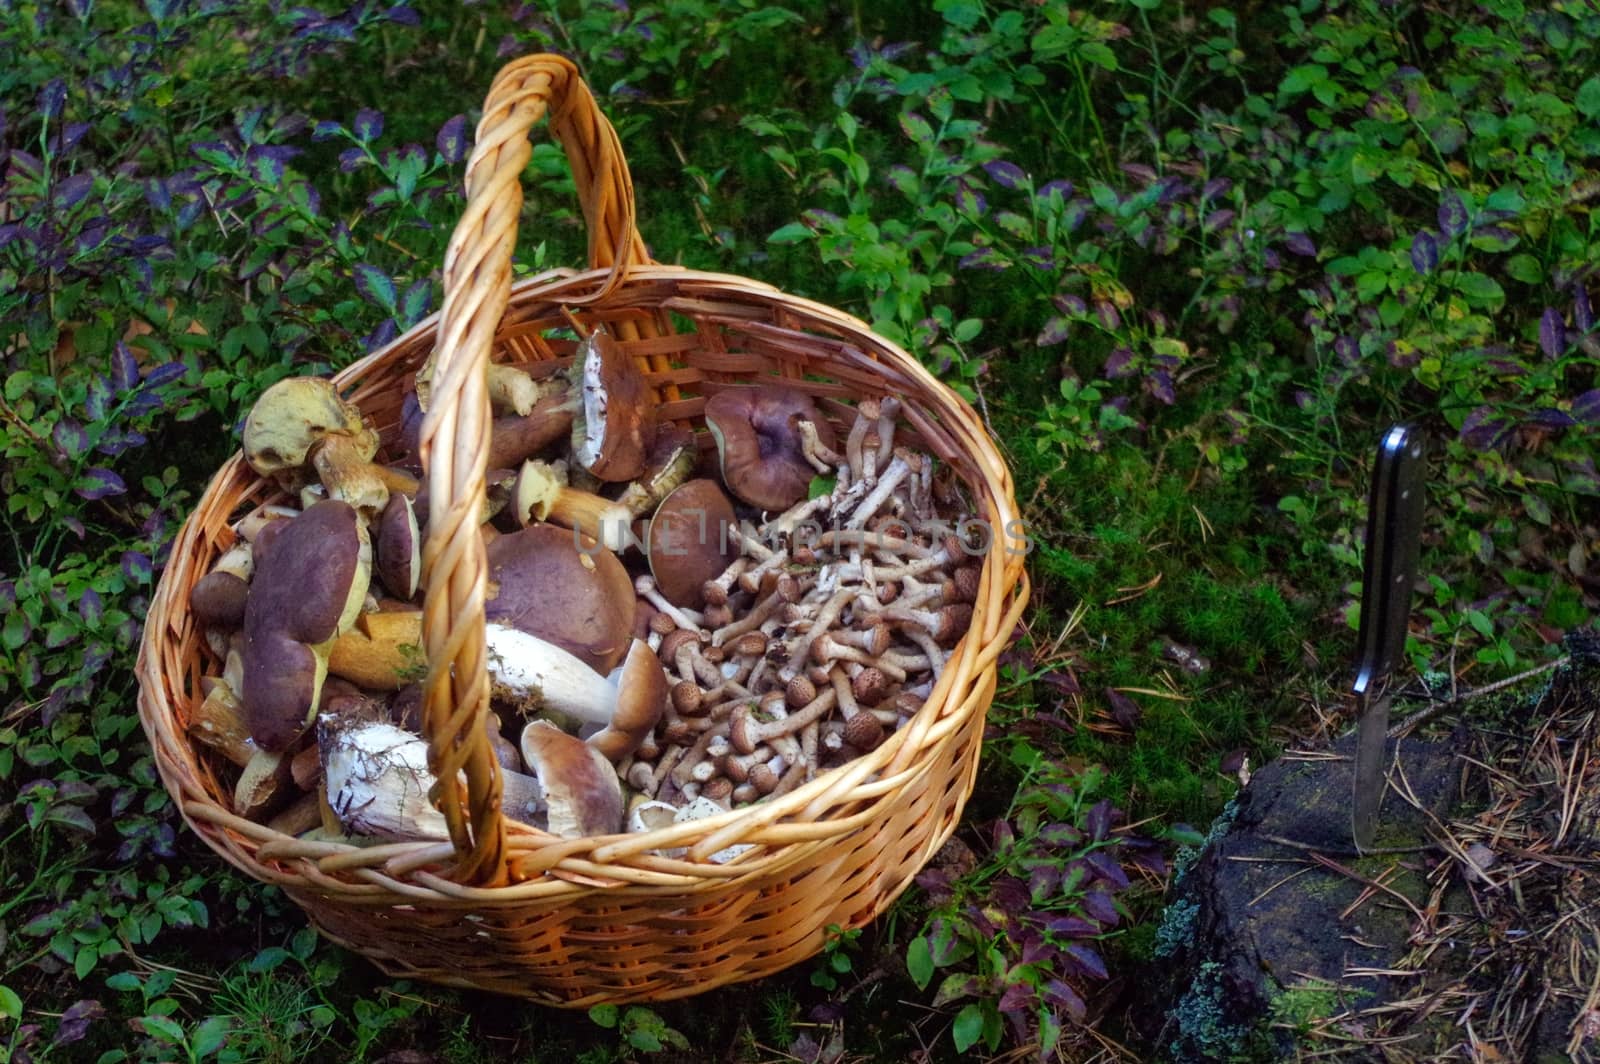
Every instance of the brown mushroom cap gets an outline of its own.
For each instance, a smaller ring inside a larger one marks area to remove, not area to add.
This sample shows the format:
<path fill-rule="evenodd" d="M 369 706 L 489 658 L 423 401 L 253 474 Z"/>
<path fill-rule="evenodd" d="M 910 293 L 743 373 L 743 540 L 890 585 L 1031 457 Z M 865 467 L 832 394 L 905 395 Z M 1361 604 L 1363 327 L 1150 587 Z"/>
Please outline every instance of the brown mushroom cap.
<path fill-rule="evenodd" d="M 571 838 L 617 833 L 621 830 L 625 808 L 620 782 L 610 762 L 593 746 L 567 734 L 548 722 L 532 721 L 524 730 L 521 739 L 523 759 L 543 789 L 548 809 L 548 830 L 557 836 Z"/>
<path fill-rule="evenodd" d="M 832 449 L 835 437 L 831 426 L 821 415 L 809 396 L 782 386 L 734 387 L 714 395 L 705 406 L 705 419 L 718 447 L 724 484 L 741 500 L 765 510 L 783 510 L 804 499 L 817 472 L 804 457 L 803 442 L 797 426 L 802 420 L 814 423 L 819 441 Z"/>
<path fill-rule="evenodd" d="M 572 424 L 572 446 L 575 460 L 596 477 L 604 481 L 627 481 L 642 474 L 655 432 L 655 408 L 637 364 L 606 332 L 597 329 L 580 345 L 574 365 L 579 383 L 580 409 Z"/>
<path fill-rule="evenodd" d="M 516 628 L 557 646 L 579 658 L 602 675 L 609 673 L 627 652 L 631 642 L 636 599 L 631 578 L 613 553 L 589 542 L 580 550 L 573 531 L 549 525 L 534 525 L 515 533 L 499 536 L 486 549 L 491 595 L 486 607 L 486 621 Z"/>
<path fill-rule="evenodd" d="M 374 543 L 374 562 L 377 575 L 390 593 L 401 599 L 410 600 L 416 594 L 420 573 L 420 550 L 421 542 L 416 514 L 411 500 L 404 495 L 396 493 L 391 495 L 378 523 Z"/>
<path fill-rule="evenodd" d="M 674 605 L 697 610 L 704 604 L 704 584 L 722 573 L 740 553 L 730 532 L 738 523 L 733 507 L 714 480 L 700 479 L 685 483 L 670 494 L 657 509 L 649 524 L 646 547 L 651 573 L 662 596 Z"/>
<path fill-rule="evenodd" d="M 192 614 L 204 625 L 235 630 L 242 624 L 248 595 L 248 583 L 233 573 L 215 571 L 201 578 L 191 590 L 189 602 Z"/>
<path fill-rule="evenodd" d="M 669 690 L 667 678 L 661 664 L 645 642 L 635 639 L 616 680 L 617 698 L 610 725 L 588 739 L 588 743 L 614 764 L 636 750 L 646 737 L 651 734 L 663 713 Z"/>
<path fill-rule="evenodd" d="M 327 500 L 283 524 L 264 557 L 260 558 L 244 616 L 243 675 L 241 695 L 252 736 L 263 750 L 285 751 L 308 726 L 325 677 L 328 646 L 355 618 L 366 596 L 371 561 L 365 533 L 354 507 L 337 500 Z"/>

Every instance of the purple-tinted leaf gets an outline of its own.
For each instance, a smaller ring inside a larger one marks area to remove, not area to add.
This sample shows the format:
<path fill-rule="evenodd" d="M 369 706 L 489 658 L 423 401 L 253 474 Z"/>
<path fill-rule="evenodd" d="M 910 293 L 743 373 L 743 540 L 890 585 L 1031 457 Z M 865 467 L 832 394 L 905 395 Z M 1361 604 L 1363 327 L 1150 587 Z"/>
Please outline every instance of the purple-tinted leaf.
<path fill-rule="evenodd" d="M 1038 841 L 1046 846 L 1061 848 L 1073 847 L 1081 843 L 1083 837 L 1081 831 L 1073 825 L 1064 823 L 1050 823 L 1040 830 L 1037 836 Z M 1062 796 L 1071 799 L 1070 791 Z"/>
<path fill-rule="evenodd" d="M 1024 263 L 1040 270 L 1054 270 L 1056 263 L 1052 249 L 1045 246 L 1032 246 L 1024 249 L 1021 253 L 1020 257 Z"/>
<path fill-rule="evenodd" d="M 1084 973 L 1100 980 L 1105 980 L 1109 977 L 1104 962 L 1098 954 L 1087 946 L 1074 944 L 1065 947 L 1065 953 L 1074 960 Z"/>
<path fill-rule="evenodd" d="M 1071 695 L 1079 693 L 1081 689 L 1078 681 L 1072 670 L 1063 668 L 1054 670 L 1041 677 L 1040 681 L 1063 695 Z"/>
<path fill-rule="evenodd" d="M 1459 193 L 1452 189 L 1445 192 L 1441 197 L 1437 213 L 1437 218 L 1440 231 L 1447 239 L 1452 239 L 1466 230 L 1470 220 L 1466 206 Z"/>
<path fill-rule="evenodd" d="M 1113 927 L 1119 922 L 1120 916 L 1109 894 L 1099 889 L 1089 891 L 1081 897 L 1080 904 L 1089 917 L 1098 922 L 1104 927 Z"/>
<path fill-rule="evenodd" d="M 983 170 L 1001 187 L 1014 190 L 1024 187 L 1028 180 L 1026 173 L 1018 166 L 1010 162 L 1002 160 L 995 160 L 983 165 Z"/>
<path fill-rule="evenodd" d="M 982 991 L 983 985 L 975 975 L 956 973 L 945 978 L 936 993 L 932 1006 L 936 1008 L 949 1002 L 976 995 Z"/>
<path fill-rule="evenodd" d="M 384 346 L 394 340 L 398 333 L 394 320 L 390 318 L 382 322 L 374 331 L 362 340 L 363 346 L 367 351 L 372 351 Z"/>
<path fill-rule="evenodd" d="M 941 869 L 927 869 L 917 875 L 915 879 L 916 884 L 928 893 L 930 902 L 935 905 L 940 904 L 951 896 L 951 880 L 949 872 Z"/>
<path fill-rule="evenodd" d="M 1159 402 L 1169 406 L 1178 401 L 1178 390 L 1173 385 L 1173 375 L 1165 370 L 1150 370 L 1149 376 L 1144 377 L 1144 389 Z"/>
<path fill-rule="evenodd" d="M 154 389 L 182 378 L 187 371 L 187 365 L 181 361 L 176 361 L 163 364 L 150 370 L 145 377 L 144 384 L 145 389 Z"/>
<path fill-rule="evenodd" d="M 986 199 L 978 189 L 966 180 L 958 180 L 955 195 L 955 204 L 960 211 L 972 217 L 980 217 L 985 213 L 987 208 Z"/>
<path fill-rule="evenodd" d="M 82 454 L 89 446 L 88 435 L 81 425 L 69 419 L 62 419 L 55 426 L 52 432 L 52 438 L 61 452 L 69 458 L 75 458 Z"/>
<path fill-rule="evenodd" d="M 353 277 L 357 290 L 367 299 L 393 314 L 396 310 L 397 298 L 397 291 L 393 280 L 381 270 L 371 264 L 359 263 L 354 267 Z"/>
<path fill-rule="evenodd" d="M 1285 239 L 1285 246 L 1291 253 L 1303 257 L 1314 258 L 1317 253 L 1316 245 L 1306 233 L 1289 233 Z"/>
<path fill-rule="evenodd" d="M 86 528 L 78 518 L 70 516 L 61 518 L 61 523 L 69 530 L 73 532 L 76 538 L 81 541 L 86 537 Z"/>
<path fill-rule="evenodd" d="M 1546 307 L 1541 317 L 1539 333 L 1541 348 L 1547 358 L 1558 358 L 1566 346 L 1565 325 L 1559 312 L 1550 307 Z"/>
<path fill-rule="evenodd" d="M 126 486 L 121 477 L 111 470 L 100 467 L 91 467 L 83 472 L 78 479 L 75 489 L 80 496 L 89 500 L 97 500 L 110 496 L 126 493 Z"/>
<path fill-rule="evenodd" d="M 1142 715 L 1142 710 L 1134 700 L 1125 694 L 1112 688 L 1107 687 L 1103 689 L 1112 719 L 1123 728 L 1130 731 L 1137 729 Z M 1103 831 L 1094 835 L 1097 842 L 1103 835 Z"/>
<path fill-rule="evenodd" d="M 1427 275 L 1437 267 L 1439 258 L 1438 244 L 1431 232 L 1424 230 L 1417 233 L 1413 239 L 1410 253 L 1413 266 L 1418 274 Z"/>
<path fill-rule="evenodd" d="M 1507 419 L 1497 415 L 1492 407 L 1484 406 L 1476 409 L 1467 415 L 1460 431 L 1460 437 L 1466 445 L 1480 451 L 1489 450 L 1499 446 L 1507 440 L 1513 428 Z"/>
<path fill-rule="evenodd" d="M 1576 419 L 1566 411 L 1550 408 L 1546 408 L 1535 411 L 1526 418 L 1524 423 L 1530 425 L 1549 430 L 1561 430 L 1572 426 L 1577 423 Z"/>
<path fill-rule="evenodd" d="M 998 271 L 1006 268 L 1010 264 L 993 249 L 985 247 L 981 248 L 962 257 L 958 262 L 958 266 L 963 269 L 985 269 Z"/>
<path fill-rule="evenodd" d="M 390 21 L 400 25 L 411 26 L 417 26 L 421 24 L 421 19 L 419 13 L 409 5 L 402 4 L 389 8 L 384 16 Z"/>
<path fill-rule="evenodd" d="M 466 114 L 457 114 L 445 122 L 436 135 L 436 147 L 444 162 L 452 164 L 460 161 L 466 154 Z"/>
<path fill-rule="evenodd" d="M 249 161 L 255 176 L 263 185 L 277 186 L 283 182 L 285 175 L 285 166 L 283 158 L 275 153 L 258 152 L 253 148 L 249 154 Z"/>
<path fill-rule="evenodd" d="M 833 232 L 837 232 L 843 229 L 844 221 L 840 216 L 830 211 L 813 208 L 802 212 L 802 220 L 814 229 Z"/>
<path fill-rule="evenodd" d="M 1572 400 L 1571 413 L 1576 420 L 1588 424 L 1600 423 L 1600 389 L 1594 389 L 1579 395 Z"/>
<path fill-rule="evenodd" d="M 1574 295 L 1574 325 L 1579 331 L 1587 333 L 1594 327 L 1594 317 L 1586 286 L 1581 283 L 1575 286 Z"/>
<path fill-rule="evenodd" d="M 1039 904 L 1056 892 L 1059 887 L 1061 879 L 1061 869 L 1054 865 L 1046 865 L 1032 869 L 1029 876 L 1029 891 L 1034 904 Z"/>
<path fill-rule="evenodd" d="M 1104 849 L 1091 851 L 1084 859 L 1095 873 L 1117 890 L 1128 889 L 1130 882 L 1118 861 Z"/>
<path fill-rule="evenodd" d="M 1104 329 L 1108 331 L 1115 331 L 1120 328 L 1121 322 L 1120 313 L 1114 304 L 1109 301 L 1102 300 L 1095 303 L 1095 311 Z"/>
<path fill-rule="evenodd" d="M 339 156 L 339 165 L 342 172 L 349 173 L 368 163 L 368 159 L 365 152 L 360 147 L 351 147 L 341 152 Z"/>
<path fill-rule="evenodd" d="M 121 556 L 121 570 L 124 576 L 130 583 L 137 585 L 148 583 L 153 575 L 152 563 L 148 555 L 140 552 L 126 551 Z"/>
<path fill-rule="evenodd" d="M 1085 817 L 1084 829 L 1093 841 L 1098 842 L 1104 840 L 1109 833 L 1115 814 L 1111 801 L 1103 799 L 1094 805 Z"/>
<path fill-rule="evenodd" d="M 60 116 L 67 97 L 67 91 L 64 81 L 59 77 L 48 82 L 40 91 L 37 97 L 36 106 L 42 117 L 47 120 L 53 120 Z"/>
<path fill-rule="evenodd" d="M 1087 316 L 1088 308 L 1083 298 L 1075 294 L 1059 294 L 1051 298 L 1052 302 L 1062 314 L 1073 316 Z"/>
<path fill-rule="evenodd" d="M 137 361 L 127 344 L 119 340 L 114 346 L 111 358 L 111 383 L 116 392 L 125 392 L 136 386 L 139 380 L 139 369 Z"/>
<path fill-rule="evenodd" d="M 1039 188 L 1035 193 L 1035 200 L 1046 201 L 1053 195 L 1059 195 L 1062 201 L 1069 200 L 1076 188 L 1070 180 L 1057 179 L 1048 182 Z"/>
<path fill-rule="evenodd" d="M 1228 207 L 1208 213 L 1203 222 L 1203 228 L 1208 232 L 1213 232 L 1230 224 L 1236 216 L 1236 212 Z"/>
<path fill-rule="evenodd" d="M 991 836 L 991 845 L 994 850 L 1001 851 L 1010 848 L 1015 841 L 1015 832 L 1008 820 L 998 819 L 991 826 L 990 832 Z"/>
<path fill-rule="evenodd" d="M 1074 1022 L 1081 1023 L 1086 1016 L 1086 1006 L 1080 995 L 1061 979 L 1050 979 L 1045 985 L 1043 991 L 1045 999 L 1056 1007 L 1063 1009 Z"/>
<path fill-rule="evenodd" d="M 1135 353 L 1129 346 L 1119 346 L 1112 351 L 1105 361 L 1102 372 L 1107 379 L 1121 379 L 1129 376 L 1136 372 L 1134 365 Z"/>
<path fill-rule="evenodd" d="M 1093 937 L 1099 935 L 1103 929 L 1097 924 L 1076 916 L 1054 918 L 1046 924 L 1046 929 L 1053 934 L 1071 938 L 1080 938 Z"/>
<path fill-rule="evenodd" d="M 1014 982 L 1007 986 L 996 1006 L 1001 1013 L 1017 1013 L 1031 1008 L 1036 995 L 1034 988 L 1025 982 Z"/>
<path fill-rule="evenodd" d="M 1214 199 L 1223 195 L 1231 189 L 1232 183 L 1229 179 L 1219 177 L 1210 180 L 1201 188 L 1200 199 L 1202 203 Z"/>
<path fill-rule="evenodd" d="M 1413 368 L 1422 361 L 1422 351 L 1409 342 L 1391 341 L 1386 346 L 1386 357 L 1389 363 L 1396 368 L 1405 369 Z"/>
<path fill-rule="evenodd" d="M 93 175 L 88 173 L 77 173 L 66 178 L 56 185 L 54 195 L 56 206 L 62 209 L 70 208 L 83 200 L 93 188 Z"/>
<path fill-rule="evenodd" d="M 1048 346 L 1064 342 L 1068 338 L 1070 331 L 1070 321 L 1064 317 L 1057 316 L 1048 319 L 1034 341 L 1037 346 Z"/>
<path fill-rule="evenodd" d="M 329 120 L 324 120 L 316 123 L 311 138 L 314 143 L 335 138 L 341 133 L 343 127 L 339 123 Z"/>
<path fill-rule="evenodd" d="M 87 588 L 81 595 L 79 603 L 79 615 L 90 626 L 98 625 L 103 615 L 103 603 L 100 595 L 91 588 Z"/>
<path fill-rule="evenodd" d="M 351 127 L 353 134 L 362 141 L 372 141 L 381 136 L 384 125 L 384 115 L 379 111 L 369 108 L 362 108 L 357 113 Z"/>

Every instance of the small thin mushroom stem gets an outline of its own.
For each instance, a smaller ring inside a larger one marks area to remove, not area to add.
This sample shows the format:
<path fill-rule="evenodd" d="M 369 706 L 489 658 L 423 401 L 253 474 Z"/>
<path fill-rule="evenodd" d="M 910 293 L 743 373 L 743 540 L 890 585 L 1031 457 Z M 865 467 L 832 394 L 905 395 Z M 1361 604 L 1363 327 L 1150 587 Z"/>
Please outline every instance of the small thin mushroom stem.
<path fill-rule="evenodd" d="M 728 723 L 721 723 L 702 732 L 695 742 L 683 755 L 671 772 L 671 779 L 681 788 L 693 779 L 692 774 L 696 766 L 706 760 L 712 743 L 719 738 L 725 740 L 729 737 L 729 728 Z"/>
<path fill-rule="evenodd" d="M 722 646 L 760 628 L 763 624 L 786 601 L 775 591 L 759 603 L 745 616 L 711 633 L 711 646 Z"/>
<path fill-rule="evenodd" d="M 758 562 L 765 561 L 776 552 L 758 537 L 743 527 L 743 523 L 737 523 L 723 530 L 729 542 L 737 547 L 743 553 L 754 557 Z"/>
<path fill-rule="evenodd" d="M 805 778 L 808 782 L 815 776 L 818 766 L 819 722 L 814 719 L 800 731 L 801 758 L 806 766 Z"/>
<path fill-rule="evenodd" d="M 662 784 L 669 776 L 688 751 L 688 747 L 677 745 L 671 745 L 663 754 L 660 760 L 656 765 L 648 788 L 640 788 L 642 792 L 652 797 L 659 795 Z"/>
<path fill-rule="evenodd" d="M 811 644 L 810 653 L 814 662 L 825 666 L 837 662 L 855 662 L 868 667 L 877 667 L 887 676 L 897 681 L 905 680 L 905 672 L 887 655 L 871 655 L 855 647 L 844 645 L 834 638 L 832 633 L 825 633 Z"/>
<path fill-rule="evenodd" d="M 776 740 L 794 735 L 809 724 L 819 720 L 832 710 L 836 703 L 835 691 L 830 687 L 820 693 L 807 705 L 789 714 L 765 723 L 756 720 L 746 706 L 743 712 L 736 709 L 730 721 L 730 735 L 734 746 L 742 753 L 750 752 L 764 742 L 777 748 Z"/>
<path fill-rule="evenodd" d="M 727 602 L 732 586 L 737 580 L 752 564 L 752 558 L 741 554 L 718 576 L 703 585 L 702 592 L 705 602 L 709 605 L 722 605 Z"/>
<path fill-rule="evenodd" d="M 790 537 L 817 514 L 828 508 L 832 499 L 832 495 L 824 494 L 810 499 L 804 500 L 764 524 L 762 530 L 769 539 L 775 537 Z"/>
<path fill-rule="evenodd" d="M 907 624 L 920 627 L 942 646 L 953 646 L 970 626 L 973 611 L 971 606 L 959 603 L 945 606 L 934 612 L 904 606 L 898 603 L 880 611 L 866 615 L 868 619 L 894 622 L 903 628 Z"/>
<path fill-rule="evenodd" d="M 796 426 L 802 440 L 802 455 L 809 464 L 821 474 L 833 473 L 837 467 L 843 464 L 843 458 L 820 441 L 815 422 L 808 420 L 801 420 Z"/>
<path fill-rule="evenodd" d="M 809 661 L 811 643 L 818 637 L 830 630 L 837 621 L 843 609 L 860 594 L 861 589 L 857 587 L 841 588 L 831 596 L 808 625 L 804 633 L 794 638 L 786 648 L 789 664 L 785 666 L 785 670 L 790 670 L 790 677 Z M 784 670 L 780 670 L 781 677 Z"/>
<path fill-rule="evenodd" d="M 721 767 L 723 774 L 736 783 L 742 783 L 748 780 L 751 770 L 758 764 L 766 762 L 774 756 L 774 752 L 770 746 L 764 744 L 746 755 L 731 751 L 722 758 Z"/>
<path fill-rule="evenodd" d="M 790 765 L 771 792 L 768 797 L 778 797 L 793 790 L 807 780 L 813 767 L 802 759 Z"/>
<path fill-rule="evenodd" d="M 702 629 L 703 619 L 702 615 L 694 611 L 681 609 L 668 601 L 657 591 L 654 579 L 647 575 L 640 575 L 634 582 L 636 593 L 654 606 L 659 612 L 672 618 L 680 628 L 696 632 L 704 638 L 706 634 Z"/>
<path fill-rule="evenodd" d="M 901 628 L 902 634 L 916 644 L 923 650 L 926 661 L 925 667 L 931 671 L 935 680 L 940 676 L 949 657 L 930 633 L 913 626 Z"/>
<path fill-rule="evenodd" d="M 845 523 L 845 530 L 860 530 L 874 516 L 904 479 L 914 472 L 912 462 L 918 460 L 915 455 L 903 451 L 897 454 L 879 478 L 874 488 L 863 500 Z"/>
<path fill-rule="evenodd" d="M 738 576 L 737 581 L 740 588 L 753 594 L 761 594 L 763 581 L 769 573 L 777 572 L 791 561 L 787 550 L 770 554 L 756 564 L 748 567 Z"/>

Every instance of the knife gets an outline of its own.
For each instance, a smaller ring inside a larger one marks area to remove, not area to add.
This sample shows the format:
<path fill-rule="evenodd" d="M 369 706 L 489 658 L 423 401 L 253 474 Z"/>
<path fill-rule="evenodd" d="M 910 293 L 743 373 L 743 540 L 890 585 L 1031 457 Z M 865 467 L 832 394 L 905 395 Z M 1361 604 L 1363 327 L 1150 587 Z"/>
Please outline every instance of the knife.
<path fill-rule="evenodd" d="M 1390 705 L 1389 684 L 1391 671 L 1404 650 L 1417 562 L 1424 497 L 1425 451 L 1420 431 L 1410 425 L 1396 425 L 1386 431 L 1377 452 L 1371 488 L 1359 632 L 1360 657 L 1353 687 L 1359 718 L 1354 778 L 1353 835 L 1358 850 L 1372 849 L 1386 780 L 1385 751 Z"/>

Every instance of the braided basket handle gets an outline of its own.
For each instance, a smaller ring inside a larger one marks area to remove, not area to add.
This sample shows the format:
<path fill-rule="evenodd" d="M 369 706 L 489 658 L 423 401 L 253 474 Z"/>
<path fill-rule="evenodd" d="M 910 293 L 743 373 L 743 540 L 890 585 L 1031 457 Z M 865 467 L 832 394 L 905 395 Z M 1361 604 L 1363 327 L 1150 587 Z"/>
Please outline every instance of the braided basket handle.
<path fill-rule="evenodd" d="M 527 133 L 548 111 L 553 135 L 565 148 L 588 226 L 590 268 L 611 268 L 603 284 L 582 302 L 602 301 L 633 267 L 650 261 L 635 228 L 633 186 L 616 134 L 571 61 L 548 53 L 516 60 L 500 70 L 487 97 L 466 176 L 467 205 L 448 246 L 444 267 L 444 300 L 431 361 L 431 399 L 421 432 L 420 448 L 429 495 L 428 528 L 422 555 L 424 588 L 423 641 L 428 660 L 423 716 L 431 772 L 442 782 L 434 798 L 447 823 L 459 859 L 451 878 L 463 883 L 494 885 L 507 879 L 501 774 L 484 728 L 490 701 L 485 639 L 486 557 L 479 531 L 491 422 L 485 377 L 494 337 L 510 300 L 512 258 L 523 201 L 520 177 L 532 154 Z M 467 783 L 467 808 L 453 782 L 463 772 Z"/>

